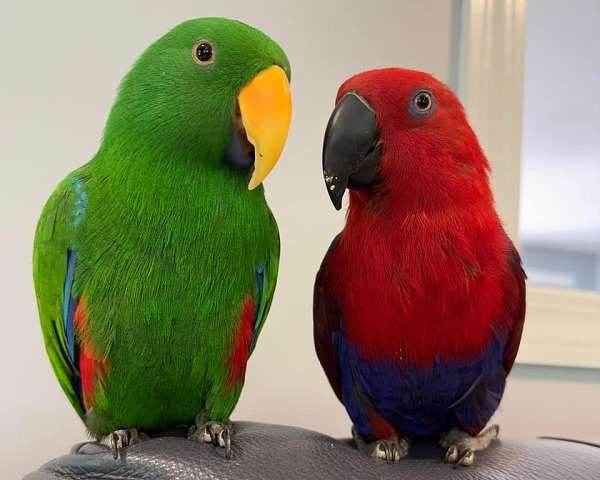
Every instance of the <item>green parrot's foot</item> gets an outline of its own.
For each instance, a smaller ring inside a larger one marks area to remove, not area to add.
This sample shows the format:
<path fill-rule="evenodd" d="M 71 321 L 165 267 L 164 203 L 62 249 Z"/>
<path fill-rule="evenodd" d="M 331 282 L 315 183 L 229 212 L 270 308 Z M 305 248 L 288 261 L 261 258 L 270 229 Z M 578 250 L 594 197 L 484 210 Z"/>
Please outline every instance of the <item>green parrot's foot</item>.
<path fill-rule="evenodd" d="M 122 460 L 123 458 L 124 449 L 129 446 L 139 442 L 143 440 L 144 434 L 140 434 L 137 429 L 133 428 L 128 429 L 122 429 L 114 431 L 108 436 L 108 442 L 114 458 L 116 460 Z"/>
<path fill-rule="evenodd" d="M 225 449 L 225 457 L 227 460 L 231 459 L 232 454 L 231 447 L 231 442 L 232 430 L 230 425 L 215 421 L 209 421 L 192 428 L 188 436 L 191 438 L 195 438 L 199 441 L 207 443 L 211 443 L 216 447 L 220 447 Z"/>
<path fill-rule="evenodd" d="M 397 462 L 408 455 L 410 444 L 409 440 L 406 437 L 380 440 L 370 443 L 366 442 L 358 432 L 353 427 L 352 434 L 358 450 L 372 457 L 384 460 L 389 463 Z"/>
<path fill-rule="evenodd" d="M 445 462 L 456 465 L 469 466 L 473 464 L 475 456 L 474 452 L 486 449 L 492 441 L 498 438 L 499 432 L 499 425 L 492 425 L 474 437 L 463 431 L 454 429 L 441 436 L 440 441 L 440 445 L 446 449 Z"/>

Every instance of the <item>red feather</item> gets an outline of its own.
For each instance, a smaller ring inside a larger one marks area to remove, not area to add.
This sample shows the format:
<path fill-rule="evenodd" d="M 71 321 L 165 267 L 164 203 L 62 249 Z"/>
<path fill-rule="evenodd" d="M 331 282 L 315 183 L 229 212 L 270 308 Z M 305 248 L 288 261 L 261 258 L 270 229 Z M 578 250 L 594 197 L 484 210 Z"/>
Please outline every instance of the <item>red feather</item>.
<path fill-rule="evenodd" d="M 338 376 L 336 353 L 336 348 L 333 337 L 339 330 L 339 312 L 336 311 L 336 305 L 328 294 L 325 281 L 325 272 L 327 268 L 328 259 L 337 239 L 336 237 L 329 250 L 317 275 L 314 288 L 313 306 L 314 328 L 314 342 L 317 355 L 324 369 L 330 384 L 339 400 L 342 400 L 341 389 Z"/>
<path fill-rule="evenodd" d="M 228 383 L 230 387 L 235 386 L 237 382 L 243 381 L 245 375 L 246 367 L 250 352 L 250 347 L 253 337 L 253 332 L 255 317 L 255 305 L 252 297 L 248 296 L 243 305 L 240 317 L 240 322 L 237 330 L 233 337 L 233 346 L 229 360 L 229 372 Z"/>
<path fill-rule="evenodd" d="M 430 367 L 435 358 L 466 358 L 479 354 L 492 339 L 523 328 L 523 276 L 514 273 L 514 248 L 503 229 L 494 207 L 488 176 L 489 165 L 466 119 L 462 106 L 446 86 L 426 73 L 397 69 L 368 71 L 350 79 L 340 88 L 338 99 L 349 91 L 356 91 L 368 101 L 377 114 L 384 151 L 380 165 L 382 180 L 373 190 L 351 192 L 347 223 L 329 260 L 331 284 L 330 288 L 337 304 L 344 306 L 344 326 L 349 342 L 358 347 L 366 359 L 384 358 L 407 359 L 414 365 Z M 438 110 L 426 122 L 412 117 L 406 106 L 415 88 L 426 88 L 435 92 Z M 516 353 L 518 339 L 511 349 Z"/>
<path fill-rule="evenodd" d="M 83 297 L 78 304 L 74 316 L 74 323 L 77 334 L 80 338 L 79 351 L 79 366 L 84 406 L 87 412 L 92 408 L 95 400 L 97 383 L 104 384 L 106 376 L 109 372 L 109 363 L 97 350 L 93 345 L 89 335 L 89 331 L 87 321 L 88 313 Z"/>
<path fill-rule="evenodd" d="M 338 93 L 338 100 L 351 91 L 362 97 L 375 110 L 382 149 L 377 182 L 368 188 L 351 191 L 346 226 L 327 254 L 315 281 L 314 330 L 316 351 L 334 390 L 347 409 L 358 432 L 367 439 L 388 438 L 396 431 L 406 435 L 425 436 L 457 428 L 476 434 L 485 425 L 498 406 L 520 342 L 525 312 L 525 276 L 516 250 L 504 230 L 496 212 L 488 178 L 489 165 L 467 120 L 461 104 L 446 86 L 425 73 L 399 69 L 385 69 L 362 73 L 345 82 Z M 429 116 L 417 116 L 411 108 L 411 99 L 422 90 L 429 91 L 434 106 Z"/>

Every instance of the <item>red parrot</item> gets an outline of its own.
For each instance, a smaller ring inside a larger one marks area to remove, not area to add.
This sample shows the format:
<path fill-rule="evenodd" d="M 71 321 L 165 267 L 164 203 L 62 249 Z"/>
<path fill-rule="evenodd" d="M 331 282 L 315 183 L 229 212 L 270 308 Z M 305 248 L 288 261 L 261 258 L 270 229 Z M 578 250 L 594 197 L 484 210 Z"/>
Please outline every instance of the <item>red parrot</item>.
<path fill-rule="evenodd" d="M 518 252 L 507 235 L 496 212 L 489 182 L 489 165 L 458 99 L 449 88 L 427 73 L 393 68 L 364 72 L 349 79 L 340 87 L 324 139 L 323 172 L 328 193 L 338 211 L 346 188 L 351 191 L 346 225 L 330 246 L 317 275 L 314 294 L 314 337 L 317 354 L 333 389 L 352 419 L 354 440 L 362 451 L 393 462 L 407 455 L 411 438 L 438 435 L 448 463 L 467 465 L 473 463 L 475 451 L 484 449 L 498 434 L 497 424 L 483 430 L 498 406 L 519 347 L 525 315 L 525 275 Z"/>

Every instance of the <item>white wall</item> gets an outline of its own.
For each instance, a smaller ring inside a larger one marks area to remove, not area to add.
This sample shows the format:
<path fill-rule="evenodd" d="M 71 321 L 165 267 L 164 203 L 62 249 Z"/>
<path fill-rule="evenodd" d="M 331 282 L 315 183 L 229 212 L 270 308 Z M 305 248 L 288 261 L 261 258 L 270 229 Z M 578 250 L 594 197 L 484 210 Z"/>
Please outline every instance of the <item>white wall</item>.
<path fill-rule="evenodd" d="M 0 477 L 15 479 L 84 438 L 83 430 L 54 379 L 43 350 L 31 279 L 31 249 L 34 227 L 42 205 L 59 179 L 94 154 L 118 81 L 145 46 L 184 18 L 213 15 L 235 17 L 260 27 L 281 43 L 290 56 L 293 70 L 294 116 L 290 138 L 282 160 L 267 182 L 268 197 L 281 229 L 282 257 L 278 288 L 271 313 L 249 367 L 246 386 L 234 418 L 299 425 L 339 436 L 348 435 L 350 423 L 327 384 L 313 351 L 311 306 L 313 277 L 332 237 L 342 227 L 343 215 L 331 207 L 321 179 L 320 159 L 322 138 L 337 86 L 349 75 L 363 69 L 388 65 L 402 65 L 430 71 L 446 81 L 449 75 L 450 1 L 373 1 L 368 9 L 359 1 L 247 2 L 154 1 L 44 2 L 21 1 L 0 7 L 0 210 L 1 246 L 0 295 L 3 333 L 0 337 L 1 394 L 0 399 Z M 523 368 L 511 382 L 500 416 L 505 436 L 531 436 L 540 433 L 593 437 L 592 422 L 600 397 L 600 383 L 588 377 L 564 384 L 564 379 L 532 380 Z M 544 415 L 532 416 L 533 408 Z"/>

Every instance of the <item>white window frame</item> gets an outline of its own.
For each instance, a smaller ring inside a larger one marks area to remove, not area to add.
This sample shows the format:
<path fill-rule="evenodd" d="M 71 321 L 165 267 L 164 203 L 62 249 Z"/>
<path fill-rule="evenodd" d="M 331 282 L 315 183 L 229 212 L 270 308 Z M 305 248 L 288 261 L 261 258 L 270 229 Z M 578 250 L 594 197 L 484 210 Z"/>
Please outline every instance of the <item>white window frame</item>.
<path fill-rule="evenodd" d="M 518 244 L 518 224 L 521 163 L 522 102 L 523 98 L 525 39 L 527 0 L 453 0 L 453 29 L 450 82 L 461 97 L 471 123 L 492 166 L 492 183 L 498 210 L 509 236 Z M 517 363 L 600 368 L 600 294 L 584 291 L 527 286 L 527 313 L 524 332 Z"/>

